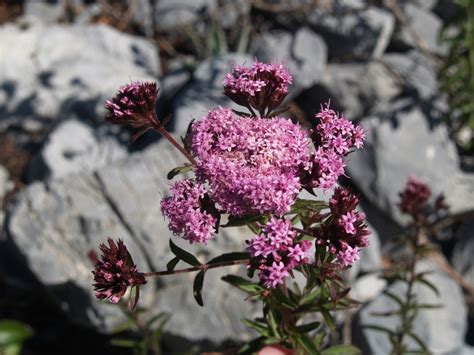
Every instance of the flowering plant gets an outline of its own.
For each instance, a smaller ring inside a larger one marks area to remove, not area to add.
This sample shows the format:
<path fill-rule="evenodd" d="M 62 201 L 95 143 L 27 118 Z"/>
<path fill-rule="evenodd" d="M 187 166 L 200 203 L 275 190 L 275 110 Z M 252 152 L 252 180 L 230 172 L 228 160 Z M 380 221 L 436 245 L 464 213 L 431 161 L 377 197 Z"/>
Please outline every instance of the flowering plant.
<path fill-rule="evenodd" d="M 324 104 L 316 115 L 317 125 L 308 130 L 287 118 L 279 116 L 286 110 L 279 108 L 287 94 L 292 78 L 287 68 L 279 64 L 266 64 L 257 61 L 250 66 L 236 65 L 224 80 L 224 94 L 249 111 L 244 112 L 221 107 L 212 110 L 203 118 L 191 124 L 181 145 L 165 129 L 155 112 L 157 91 L 155 83 L 133 83 L 122 87 L 116 97 L 105 104 L 109 112 L 108 120 L 113 123 L 129 125 L 139 130 L 133 139 L 151 128 L 166 137 L 190 162 L 172 170 L 167 177 L 171 179 L 183 173 L 192 172 L 193 177 L 179 180 L 171 188 L 170 195 L 161 201 L 161 209 L 173 234 L 192 243 L 211 243 L 221 228 L 247 226 L 250 232 L 245 250 L 223 254 L 203 263 L 190 253 L 180 248 L 170 239 L 170 247 L 175 256 L 168 264 L 165 271 L 143 273 L 138 271 L 123 242 L 109 240 L 109 247 L 102 245 L 102 260 L 96 263 L 94 278 L 97 297 L 116 303 L 123 297 L 127 288 L 134 290 L 129 305 L 134 308 L 138 300 L 138 289 L 148 278 L 197 271 L 193 287 L 194 296 L 198 304 L 204 306 L 201 293 L 206 273 L 213 268 L 242 264 L 246 266 L 248 279 L 232 274 L 222 279 L 263 303 L 263 315 L 255 320 L 244 320 L 245 324 L 261 335 L 242 348 L 241 353 L 254 352 L 269 344 L 276 345 L 301 353 L 327 353 L 323 318 L 327 327 L 334 328 L 335 322 L 331 311 L 344 309 L 355 304 L 348 296 L 349 290 L 340 274 L 358 259 L 359 250 L 369 244 L 365 215 L 357 210 L 359 199 L 347 188 L 336 186 L 338 178 L 344 174 L 344 157 L 363 146 L 364 131 L 331 109 L 329 104 Z M 329 203 L 316 199 L 318 193 L 333 190 Z M 289 283 L 296 273 L 300 273 L 305 281 Z M 357 349 L 350 347 L 332 349 L 357 354 Z M 307 200 L 299 197 L 303 190 L 315 197 Z M 176 269 L 178 262 L 189 264 L 188 268 Z"/>

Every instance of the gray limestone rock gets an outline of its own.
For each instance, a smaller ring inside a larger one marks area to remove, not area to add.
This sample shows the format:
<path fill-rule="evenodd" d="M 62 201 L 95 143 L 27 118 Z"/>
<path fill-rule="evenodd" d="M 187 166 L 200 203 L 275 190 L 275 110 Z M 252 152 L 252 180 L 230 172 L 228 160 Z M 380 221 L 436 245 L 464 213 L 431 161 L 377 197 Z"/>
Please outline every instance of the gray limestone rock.
<path fill-rule="evenodd" d="M 39 122 L 44 130 L 52 127 L 51 122 L 59 120 L 63 117 L 71 118 L 75 115 L 92 121 L 102 119 L 104 114 L 104 100 L 114 95 L 118 87 L 134 80 L 154 80 L 159 73 L 159 61 L 155 47 L 148 41 L 119 32 L 109 27 L 92 25 L 84 26 L 73 26 L 63 25 L 45 26 L 37 24 L 21 26 L 17 24 L 7 24 L 0 29 L 0 108 L 0 131 L 12 126 L 20 127 L 28 120 Z"/>
<path fill-rule="evenodd" d="M 9 173 L 7 169 L 0 165 L 0 200 L 1 202 L 3 198 L 13 187 L 13 182 L 8 178 L 10 178 Z M 0 205 L 1 206 L 3 206 L 3 204 Z"/>
<path fill-rule="evenodd" d="M 400 80 L 405 92 L 409 93 L 413 96 L 418 97 L 422 100 L 430 101 L 436 98 L 439 102 L 438 93 L 438 85 L 436 68 L 433 65 L 429 60 L 417 51 L 413 50 L 405 54 L 395 53 L 386 54 L 381 59 L 382 63 Z"/>
<path fill-rule="evenodd" d="M 329 57 L 347 59 L 354 58 L 364 58 L 379 57 L 383 54 L 389 43 L 395 26 L 395 20 L 392 14 L 382 9 L 375 7 L 365 7 L 362 1 L 352 1 L 334 0 L 326 9 L 322 6 L 318 6 L 306 14 L 306 19 L 314 31 L 323 36 L 328 47 Z"/>
<path fill-rule="evenodd" d="M 109 164 L 116 160 L 121 159 L 127 156 L 127 152 L 125 148 L 119 145 L 116 140 L 110 137 L 101 137 L 96 135 L 91 127 L 77 120 L 73 119 L 62 122 L 49 136 L 45 144 L 37 155 L 32 160 L 28 168 L 28 180 L 32 180 L 53 179 L 63 177 L 71 173 L 92 171 Z"/>
<path fill-rule="evenodd" d="M 352 180 L 368 199 L 372 203 L 384 212 L 399 222 L 407 222 L 402 217 L 396 205 L 399 200 L 398 193 L 404 189 L 409 174 L 413 174 L 423 181 L 429 184 L 435 196 L 443 191 L 453 212 L 473 208 L 474 184 L 474 175 L 462 173 L 459 167 L 459 160 L 453 142 L 449 139 L 447 128 L 441 124 L 432 127 L 423 109 L 410 99 L 405 99 L 394 102 L 387 111 L 375 112 L 365 119 L 362 123 L 367 135 L 366 143 L 363 149 L 352 154 L 348 160 L 348 172 Z"/>
<path fill-rule="evenodd" d="M 278 31 L 266 33 L 255 39 L 252 43 L 250 51 L 255 57 L 261 61 L 268 62 L 282 62 L 288 66 L 293 78 L 293 83 L 291 87 L 289 96 L 293 97 L 303 90 L 311 87 L 320 81 L 326 67 L 327 57 L 327 51 L 326 46 L 322 38 L 308 28 L 303 27 L 293 34 L 283 31 Z"/>
<path fill-rule="evenodd" d="M 433 354 L 459 354 L 464 347 L 464 338 L 467 328 L 467 309 L 462 292 L 459 285 L 437 268 L 436 264 L 429 261 L 423 261 L 418 263 L 418 271 L 433 271 L 426 278 L 436 286 L 440 294 L 439 297 L 429 288 L 419 283 L 415 284 L 414 291 L 419 302 L 430 305 L 443 305 L 439 308 L 422 309 L 415 318 L 413 332 L 420 337 Z M 397 316 L 383 317 L 375 316 L 372 312 L 385 312 L 397 309 L 397 304 L 385 294 L 381 294 L 361 309 L 353 326 L 356 333 L 354 337 L 355 342 L 362 350 L 363 354 L 390 354 L 391 346 L 387 334 L 367 328 L 361 327 L 365 325 L 373 325 L 382 326 L 394 330 L 399 323 Z M 395 283 L 389 286 L 389 291 L 398 296 L 403 297 L 407 284 Z M 407 344 L 410 350 L 420 348 L 413 339 L 407 336 Z"/>
<path fill-rule="evenodd" d="M 395 38 L 406 46 L 415 47 L 419 45 L 414 37 L 413 32 L 415 32 L 419 38 L 427 48 L 429 50 L 437 54 L 444 55 L 447 53 L 447 49 L 446 45 L 441 44 L 439 40 L 439 33 L 442 27 L 442 22 L 440 18 L 425 8 L 420 7 L 412 3 L 406 3 L 402 8 L 407 18 L 411 31 L 405 26 L 401 27 Z M 429 4 L 425 4 L 426 7 Z"/>
<path fill-rule="evenodd" d="M 365 63 L 329 64 L 323 76 L 321 83 L 304 93 L 306 100 L 301 100 L 301 107 L 309 117 L 314 115 L 315 111 L 319 108 L 318 103 L 326 102 L 329 98 L 333 106 L 338 110 L 344 113 L 348 119 L 356 119 L 360 118 L 376 104 L 380 105 L 385 104 L 391 101 L 402 92 L 401 86 L 396 77 L 389 71 L 385 65 L 377 61 Z"/>
<path fill-rule="evenodd" d="M 185 0 L 160 0 L 154 10 L 156 26 L 162 30 L 175 30 L 180 27 L 187 26 L 191 26 L 202 18 L 203 15 L 213 10 L 217 5 L 215 0 L 195 0 L 191 1 Z"/>
<path fill-rule="evenodd" d="M 194 72 L 191 82 L 181 91 L 173 103 L 174 113 L 173 118 L 175 134 L 180 135 L 184 134 L 190 122 L 194 119 L 198 119 L 207 114 L 210 110 L 221 106 L 225 106 L 240 110 L 243 108 L 235 104 L 223 94 L 223 81 L 226 73 L 230 72 L 235 64 L 249 64 L 253 62 L 252 57 L 244 55 L 234 54 L 230 54 L 225 56 L 211 57 L 200 63 Z"/>
<path fill-rule="evenodd" d="M 171 235 L 159 206 L 160 199 L 169 192 L 170 181 L 166 180 L 166 172 L 185 161 L 170 144 L 161 141 L 142 152 L 92 173 L 78 173 L 44 183 L 40 182 L 34 183 L 19 193 L 16 203 L 10 208 L 5 228 L 9 240 L 15 244 L 35 276 L 48 287 L 64 310 L 75 320 L 95 327 L 101 331 L 108 332 L 125 318 L 116 307 L 95 300 L 92 289 L 92 263 L 86 256 L 109 236 L 123 239 L 141 271 L 165 269 L 166 263 L 173 257 L 167 244 Z M 246 341 L 251 336 L 239 319 L 253 317 L 256 308 L 244 300 L 245 296 L 219 279 L 226 272 L 245 272 L 245 267 L 207 272 L 203 296 L 206 307 L 202 308 L 195 303 L 192 291 L 192 274 L 185 274 L 178 277 L 164 277 L 150 282 L 142 288 L 140 305 L 148 309 L 147 314 L 152 315 L 160 310 L 173 314 L 165 330 L 170 333 L 194 341 L 208 339 L 218 343 L 228 339 Z M 173 238 L 177 244 L 193 253 L 203 260 L 207 260 L 224 252 L 241 251 L 245 248 L 245 240 L 251 236 L 240 229 L 223 229 L 221 233 L 207 245 L 189 245 L 186 241 Z"/>
<path fill-rule="evenodd" d="M 465 279 L 468 283 L 474 287 L 474 264 L 472 256 L 474 255 L 474 222 L 472 219 L 465 222 L 456 231 L 455 238 L 456 242 L 451 259 L 453 265 L 456 269 Z"/>

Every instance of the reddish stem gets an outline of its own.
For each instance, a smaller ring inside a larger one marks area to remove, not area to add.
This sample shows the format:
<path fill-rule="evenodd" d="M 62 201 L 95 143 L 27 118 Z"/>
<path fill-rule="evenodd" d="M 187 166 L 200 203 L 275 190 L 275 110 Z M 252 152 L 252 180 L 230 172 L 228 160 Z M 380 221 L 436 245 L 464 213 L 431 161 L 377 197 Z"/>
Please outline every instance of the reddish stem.
<path fill-rule="evenodd" d="M 185 273 L 199 271 L 215 268 L 221 267 L 241 264 L 245 264 L 249 262 L 249 259 L 245 259 L 243 260 L 236 260 L 218 263 L 208 264 L 203 264 L 198 266 L 182 269 L 167 271 L 152 272 L 144 273 L 145 277 L 160 276 L 164 276 Z"/>

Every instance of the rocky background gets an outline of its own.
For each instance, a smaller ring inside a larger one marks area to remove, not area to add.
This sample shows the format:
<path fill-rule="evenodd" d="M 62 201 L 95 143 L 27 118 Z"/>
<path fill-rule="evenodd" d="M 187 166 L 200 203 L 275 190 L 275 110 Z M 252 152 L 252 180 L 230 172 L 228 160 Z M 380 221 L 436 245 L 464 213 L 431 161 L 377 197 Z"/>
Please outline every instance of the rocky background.
<path fill-rule="evenodd" d="M 222 79 L 233 63 L 251 63 L 255 57 L 263 61 L 282 61 L 289 66 L 295 79 L 288 101 L 292 118 L 308 124 L 321 104 L 328 100 L 352 120 L 361 122 L 367 131 L 366 149 L 350 156 L 348 176 L 342 183 L 350 185 L 364 196 L 363 206 L 373 230 L 372 243 L 359 262 L 347 275 L 353 286 L 353 297 L 367 303 L 352 314 L 341 314 L 339 334 L 347 336 L 367 354 L 387 354 L 390 348 L 384 334 L 361 329 L 361 324 L 380 322 L 395 326 L 395 319 L 372 317 L 371 312 L 390 309 L 392 301 L 380 294 L 386 283 L 377 277 L 381 268 L 389 264 L 389 255 L 399 252 L 394 243 L 406 221 L 396 209 L 398 194 L 412 172 L 432 187 L 434 195 L 443 191 L 453 213 L 474 209 L 474 179 L 472 157 L 460 154 L 444 118 L 448 109 L 446 97 L 439 91 L 438 68 L 448 50 L 437 38 L 444 21 L 457 10 L 452 1 L 417 0 L 382 1 L 370 0 L 321 0 L 317 1 L 227 0 L 28 0 L 0 2 L 0 239 L 0 318 L 20 319 L 30 325 L 37 335 L 26 343 L 26 354 L 130 353 L 126 349 L 110 346 L 110 333 L 125 319 L 121 310 L 93 299 L 90 252 L 109 236 L 125 240 L 141 270 L 163 269 L 171 257 L 168 245 L 170 234 L 159 209 L 159 200 L 170 188 L 165 173 L 184 160 L 152 131 L 132 145 L 127 144 L 131 131 L 105 123 L 103 103 L 123 84 L 135 80 L 156 80 L 161 88 L 158 109 L 161 116 L 173 115 L 169 129 L 179 136 L 192 119 L 203 117 L 209 109 L 230 103 L 222 94 Z M 144 288 L 141 301 L 150 314 L 163 311 L 172 315 L 164 330 L 163 347 L 165 353 L 186 353 L 223 348 L 249 340 L 253 336 L 239 320 L 254 316 L 257 308 L 219 279 L 230 270 L 208 272 L 204 294 L 205 308 L 198 307 L 193 300 L 190 275 L 160 279 Z M 439 297 L 427 288 L 416 290 L 423 303 L 444 304 L 442 308 L 421 312 L 414 328 L 434 354 L 474 355 L 474 304 L 460 286 L 438 264 L 426 262 L 419 267 L 436 271 L 430 276 L 440 291 Z M 463 220 L 444 229 L 438 242 L 448 262 L 474 287 L 474 220 Z M 246 230 L 226 231 L 206 247 L 194 247 L 195 253 L 204 258 L 243 248 Z M 178 239 L 177 243 L 190 250 L 189 245 Z"/>

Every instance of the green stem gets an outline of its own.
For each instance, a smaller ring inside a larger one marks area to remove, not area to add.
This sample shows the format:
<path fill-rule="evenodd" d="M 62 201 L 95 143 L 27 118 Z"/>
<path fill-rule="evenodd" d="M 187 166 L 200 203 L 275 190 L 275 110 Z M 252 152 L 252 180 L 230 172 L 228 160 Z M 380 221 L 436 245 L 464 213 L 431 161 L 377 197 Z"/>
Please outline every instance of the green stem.
<path fill-rule="evenodd" d="M 419 222 L 415 216 L 415 232 L 411 241 L 410 240 L 411 252 L 411 257 L 406 269 L 407 277 L 407 289 L 405 293 L 405 302 L 400 310 L 400 329 L 397 335 L 396 341 L 393 345 L 392 353 L 398 355 L 402 355 L 405 351 L 403 342 L 407 333 L 411 331 L 413 318 L 409 315 L 412 310 L 411 303 L 413 295 L 413 288 L 416 278 L 416 264 L 418 256 L 419 239 L 419 235 L 422 229 Z"/>

